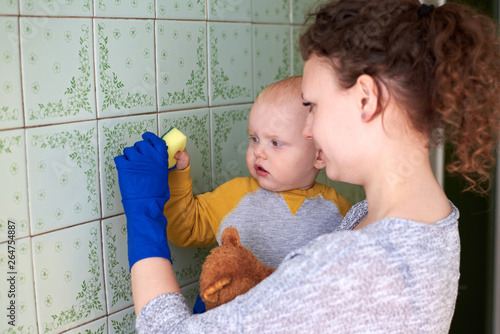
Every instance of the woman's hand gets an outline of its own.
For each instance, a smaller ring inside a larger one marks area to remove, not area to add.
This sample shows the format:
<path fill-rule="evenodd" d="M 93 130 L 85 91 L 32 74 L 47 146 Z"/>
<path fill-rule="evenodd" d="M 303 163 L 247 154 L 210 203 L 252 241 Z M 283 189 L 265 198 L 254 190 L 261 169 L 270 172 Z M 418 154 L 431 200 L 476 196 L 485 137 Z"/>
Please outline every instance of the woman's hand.
<path fill-rule="evenodd" d="M 127 221 L 128 251 L 129 264 L 131 268 L 138 261 L 146 258 L 159 257 L 171 260 L 170 250 L 168 245 L 166 231 L 167 221 L 163 213 L 164 206 L 170 196 L 168 181 L 168 156 L 167 147 L 164 140 L 152 133 L 148 132 L 142 135 L 143 140 L 137 142 L 131 147 L 126 147 L 122 155 L 114 158 L 118 174 L 118 178 L 122 201 Z"/>

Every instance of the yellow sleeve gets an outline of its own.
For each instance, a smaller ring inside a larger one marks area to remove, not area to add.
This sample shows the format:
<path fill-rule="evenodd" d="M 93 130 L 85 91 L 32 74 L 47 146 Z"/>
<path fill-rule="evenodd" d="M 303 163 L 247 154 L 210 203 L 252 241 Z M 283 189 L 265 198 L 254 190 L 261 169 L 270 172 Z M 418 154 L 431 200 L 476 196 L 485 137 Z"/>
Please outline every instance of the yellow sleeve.
<path fill-rule="evenodd" d="M 333 201 L 336 205 L 338 209 L 340 214 L 344 217 L 350 209 L 352 205 L 351 204 L 347 199 L 338 193 L 336 191 L 333 187 L 329 187 L 323 184 L 323 187 L 322 194 L 324 198 Z"/>
<path fill-rule="evenodd" d="M 167 229 L 167 234 L 170 241 L 179 246 L 186 247 L 203 247 L 213 245 L 216 241 L 216 234 L 221 223 L 225 216 L 235 208 L 240 200 L 245 194 L 258 188 L 258 184 L 253 178 L 236 178 L 227 182 L 211 192 L 206 193 L 193 196 L 192 189 L 192 180 L 190 176 L 190 166 L 183 171 L 171 171 L 169 176 L 170 198 L 165 205 L 164 212 L 168 222 Z"/>

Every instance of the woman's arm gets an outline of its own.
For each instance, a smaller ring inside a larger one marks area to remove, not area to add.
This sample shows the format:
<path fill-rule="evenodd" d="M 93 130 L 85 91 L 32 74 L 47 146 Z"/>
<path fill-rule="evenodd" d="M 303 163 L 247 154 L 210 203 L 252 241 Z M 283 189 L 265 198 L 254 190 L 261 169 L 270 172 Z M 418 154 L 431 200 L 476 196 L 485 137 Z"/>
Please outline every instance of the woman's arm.
<path fill-rule="evenodd" d="M 138 315 L 142 309 L 148 302 L 161 295 L 167 293 L 181 293 L 180 288 L 177 281 L 170 261 L 164 258 L 156 257 L 151 258 L 146 258 L 135 263 L 131 269 L 131 275 L 133 298 L 136 316 Z"/>

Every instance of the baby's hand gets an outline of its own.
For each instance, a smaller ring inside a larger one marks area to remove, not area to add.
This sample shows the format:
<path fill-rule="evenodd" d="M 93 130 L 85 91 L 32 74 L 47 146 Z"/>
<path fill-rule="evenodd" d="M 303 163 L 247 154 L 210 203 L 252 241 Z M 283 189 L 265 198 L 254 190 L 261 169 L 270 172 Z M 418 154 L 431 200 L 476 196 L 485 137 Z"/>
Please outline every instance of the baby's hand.
<path fill-rule="evenodd" d="M 178 151 L 174 156 L 174 157 L 177 161 L 175 170 L 182 170 L 186 169 L 189 165 L 190 161 L 190 157 L 186 149 L 182 150 L 184 151 Z"/>

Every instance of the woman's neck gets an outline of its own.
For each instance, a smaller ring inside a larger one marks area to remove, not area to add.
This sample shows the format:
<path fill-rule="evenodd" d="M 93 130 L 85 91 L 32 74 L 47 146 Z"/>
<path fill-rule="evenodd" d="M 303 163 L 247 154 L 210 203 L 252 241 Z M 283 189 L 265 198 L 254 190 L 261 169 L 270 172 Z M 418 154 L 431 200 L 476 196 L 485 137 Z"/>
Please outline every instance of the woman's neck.
<path fill-rule="evenodd" d="M 426 223 L 433 223 L 449 215 L 451 208 L 444 192 L 435 178 L 431 168 L 427 150 L 423 149 L 406 155 L 399 155 L 398 159 L 381 164 L 381 168 L 377 168 L 378 175 L 373 175 L 365 185 L 368 208 L 368 214 L 356 228 L 361 228 L 384 218 L 401 218 Z"/>

